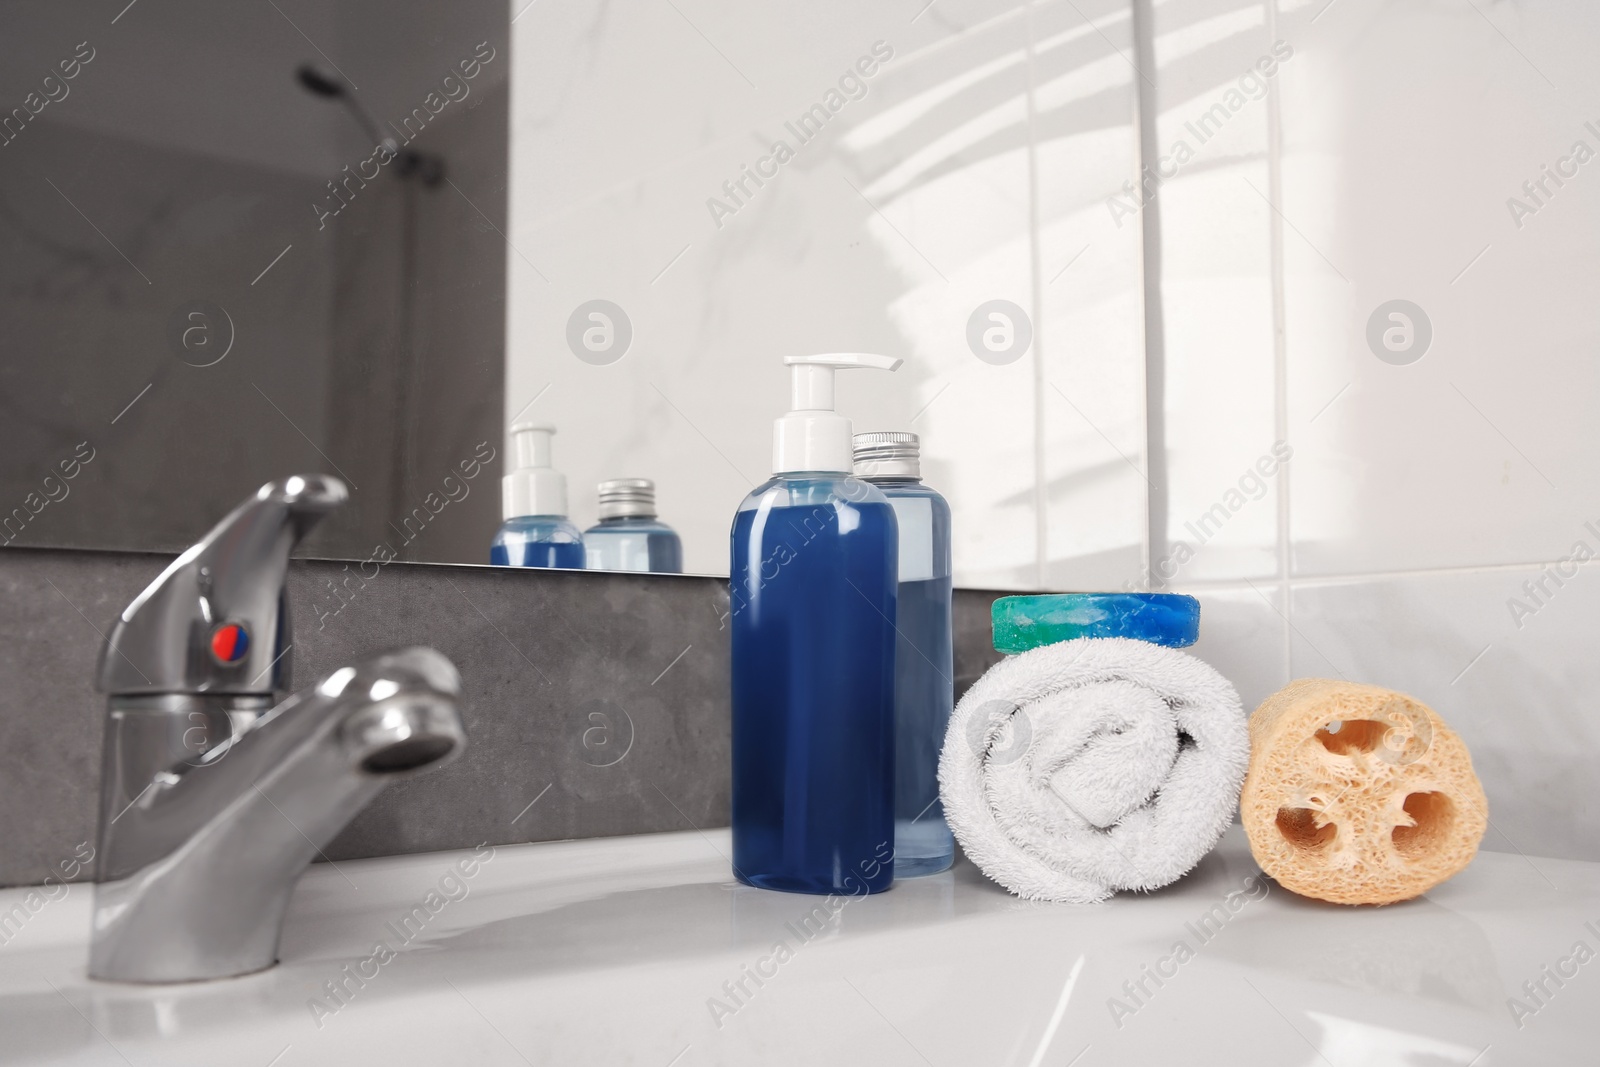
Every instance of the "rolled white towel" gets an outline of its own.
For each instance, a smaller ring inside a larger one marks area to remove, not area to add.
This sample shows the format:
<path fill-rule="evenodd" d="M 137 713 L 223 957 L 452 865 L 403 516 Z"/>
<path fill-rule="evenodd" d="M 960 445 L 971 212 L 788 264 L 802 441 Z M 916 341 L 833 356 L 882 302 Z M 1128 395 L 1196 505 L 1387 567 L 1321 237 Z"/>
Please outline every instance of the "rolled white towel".
<path fill-rule="evenodd" d="M 939 765 L 940 791 L 946 818 L 967 855 L 992 879 L 1023 898 L 1078 903 L 1100 902 L 1117 889 L 1150 890 L 1170 883 L 1194 867 L 1232 822 L 1249 759 L 1247 719 L 1234 687 L 1212 667 L 1181 651 L 1127 638 L 1084 638 L 1032 649 L 996 664 L 962 697 L 951 718 Z"/>

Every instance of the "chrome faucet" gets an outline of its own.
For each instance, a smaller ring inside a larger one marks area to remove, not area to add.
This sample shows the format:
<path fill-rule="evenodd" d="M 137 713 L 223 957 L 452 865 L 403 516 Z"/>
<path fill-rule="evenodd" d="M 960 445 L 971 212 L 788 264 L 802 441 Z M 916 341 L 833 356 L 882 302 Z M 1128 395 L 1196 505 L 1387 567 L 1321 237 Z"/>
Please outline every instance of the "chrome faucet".
<path fill-rule="evenodd" d="M 465 746 L 458 710 L 459 678 L 451 662 L 433 649 L 414 648 L 362 658 L 278 703 L 289 684 L 292 645 L 284 584 L 290 548 L 323 516 L 348 498 L 343 482 L 324 476 L 297 476 L 266 484 L 168 567 L 119 617 L 102 653 L 98 688 L 108 694 L 89 975 L 96 978 L 136 982 L 173 982 L 241 975 L 272 966 L 293 885 L 322 848 L 393 778 L 448 760 Z"/>

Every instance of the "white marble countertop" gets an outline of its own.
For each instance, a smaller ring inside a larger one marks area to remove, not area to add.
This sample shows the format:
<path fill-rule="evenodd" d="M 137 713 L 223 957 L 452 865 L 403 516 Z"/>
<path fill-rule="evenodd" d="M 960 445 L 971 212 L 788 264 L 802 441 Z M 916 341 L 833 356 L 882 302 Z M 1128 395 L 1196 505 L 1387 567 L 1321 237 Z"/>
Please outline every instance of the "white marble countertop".
<path fill-rule="evenodd" d="M 746 1065 L 845 1064 L 1025 1067 L 1189 1063 L 1255 1065 L 1516 1065 L 1600 1063 L 1600 865 L 1488 852 L 1426 898 L 1381 909 L 1337 907 L 1295 897 L 1260 876 L 1237 827 L 1196 871 L 1169 889 L 1092 906 L 1030 904 L 1009 896 L 964 862 L 941 876 L 900 882 L 888 894 L 839 902 L 742 888 L 729 877 L 727 831 L 496 847 L 487 861 L 452 852 L 314 866 L 301 882 L 289 915 L 278 968 L 238 980 L 145 988 L 89 982 L 84 975 L 89 887 L 54 888 L 55 901 L 15 888 L 0 895 L 0 1063 L 220 1064 L 284 1067 L 313 1063 Z"/>

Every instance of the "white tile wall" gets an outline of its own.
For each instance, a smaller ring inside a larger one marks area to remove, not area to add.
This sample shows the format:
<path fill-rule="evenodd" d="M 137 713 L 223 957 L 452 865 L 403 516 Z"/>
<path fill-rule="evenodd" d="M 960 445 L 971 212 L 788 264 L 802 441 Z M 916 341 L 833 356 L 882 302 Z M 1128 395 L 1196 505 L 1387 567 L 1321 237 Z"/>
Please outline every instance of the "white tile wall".
<path fill-rule="evenodd" d="M 928 476 L 956 505 L 958 584 L 1007 588 L 1119 587 L 1158 566 L 1170 587 L 1200 594 L 1206 617 L 1199 653 L 1234 679 L 1250 706 L 1295 676 L 1339 676 L 1401 688 L 1434 706 L 1467 737 L 1492 800 L 1491 849 L 1600 860 L 1600 777 L 1583 771 L 1600 752 L 1593 564 L 1574 569 L 1533 616 L 1514 620 L 1508 600 L 1581 541 L 1600 554 L 1600 473 L 1588 425 L 1600 382 L 1595 243 L 1600 207 L 1599 77 L 1586 46 L 1600 39 L 1600 10 L 1571 1 L 1161 0 L 1150 5 L 1154 70 L 1136 72 L 1133 8 L 1123 0 L 953 0 L 900 6 L 677 0 L 632 10 L 537 4 L 517 17 L 513 47 L 508 411 L 554 420 L 577 520 L 592 521 L 594 481 L 627 474 L 657 478 L 665 517 L 684 531 L 689 569 L 723 572 L 727 521 L 737 500 L 767 474 L 770 419 L 787 394 L 782 355 L 843 347 L 882 349 L 907 359 L 898 377 L 854 375 L 840 393 L 860 428 L 912 428 L 925 435 Z M 1168 448 L 1147 467 L 1141 214 L 1110 202 L 1138 167 L 1137 86 L 1144 80 L 1161 151 L 1159 292 L 1166 387 L 1157 417 Z M 878 41 L 895 54 L 798 154 L 718 227 L 705 205 Z M 593 297 L 617 301 L 633 319 L 634 347 L 614 366 L 589 366 L 562 339 L 572 308 Z M 1027 308 L 1036 338 L 1026 357 L 1000 368 L 975 359 L 963 336 L 974 307 L 997 297 Z M 1396 298 L 1421 307 L 1433 337 L 1418 360 L 1380 359 L 1367 340 L 1369 317 Z M 1596 152 L 1557 186 L 1540 169 L 1571 158 L 1577 141 Z M 1506 200 L 1543 177 L 1538 210 L 1515 220 Z M 1149 495 L 1166 501 L 1165 537 L 1146 541 Z"/>
<path fill-rule="evenodd" d="M 1284 70 L 1284 214 L 1299 230 L 1285 241 L 1290 417 L 1301 441 L 1291 479 L 1294 572 L 1332 574 L 1524 563 L 1550 559 L 1566 550 L 1600 486 L 1600 464 L 1581 447 L 1593 398 L 1600 387 L 1600 364 L 1584 355 L 1600 332 L 1594 294 L 1594 234 L 1600 223 L 1600 167 L 1571 179 L 1518 228 L 1506 202 L 1581 139 L 1600 152 L 1600 138 L 1583 126 L 1600 112 L 1585 110 L 1570 80 L 1580 69 L 1559 61 L 1550 45 L 1565 36 L 1596 38 L 1600 24 L 1593 6 L 1565 3 L 1406 5 L 1346 0 L 1313 24 L 1298 18 L 1283 31 L 1300 41 L 1298 61 Z M 1433 342 L 1419 362 L 1393 367 L 1374 357 L 1363 335 L 1372 310 L 1397 297 L 1419 304 L 1432 324 Z"/>
<path fill-rule="evenodd" d="M 1159 79 L 1157 141 L 1163 155 L 1149 165 L 1158 178 L 1163 269 L 1159 277 L 1167 371 L 1165 489 L 1168 502 L 1167 544 L 1154 552 L 1154 576 L 1183 582 L 1271 578 L 1277 573 L 1278 483 L 1261 471 L 1277 467 L 1272 447 L 1278 442 L 1270 222 L 1269 90 L 1288 63 L 1275 56 L 1263 4 L 1188 0 L 1157 7 L 1155 37 Z M 1271 78 L 1254 69 L 1266 62 Z"/>
<path fill-rule="evenodd" d="M 1169 0 L 1156 6 L 1161 143 L 1170 143 L 1278 39 L 1294 50 L 1271 81 L 1272 97 L 1246 103 L 1161 192 L 1171 536 L 1223 494 L 1255 453 L 1281 438 L 1293 451 L 1276 485 L 1235 511 L 1171 584 L 1201 594 L 1207 623 L 1199 652 L 1235 680 L 1249 705 L 1291 676 L 1341 677 L 1399 688 L 1432 705 L 1466 738 L 1491 801 L 1487 849 L 1600 860 L 1600 785 L 1589 767 L 1600 752 L 1600 661 L 1593 656 L 1600 578 L 1593 565 L 1546 568 L 1569 555 L 1600 554 L 1600 478 L 1589 416 L 1599 384 L 1595 238 L 1600 221 L 1600 180 L 1583 164 L 1517 225 L 1506 201 L 1582 142 L 1600 154 L 1600 109 L 1585 109 L 1596 77 L 1579 43 L 1600 40 L 1600 10 L 1574 3 L 1241 2 L 1237 0 Z M 1378 306 L 1398 298 L 1421 306 L 1432 326 L 1432 345 L 1413 363 L 1384 362 L 1367 343 L 1367 321 Z"/>
<path fill-rule="evenodd" d="M 1600 848 L 1600 791 L 1595 788 L 1594 757 L 1600 750 L 1600 720 L 1593 653 L 1594 620 L 1600 613 L 1600 570 L 1574 567 L 1560 586 L 1548 578 L 1537 605 L 1521 586 L 1540 577 L 1539 569 L 1519 567 L 1421 573 L 1388 579 L 1295 583 L 1292 596 L 1292 671 L 1297 676 L 1343 677 L 1385 685 L 1412 694 L 1432 706 L 1466 740 L 1490 801 L 1491 832 L 1485 847 L 1534 855 L 1593 859 Z M 1534 613 L 1512 612 L 1513 601 L 1525 603 Z M 1591 546 L 1600 549 L 1600 538 L 1590 534 Z"/>

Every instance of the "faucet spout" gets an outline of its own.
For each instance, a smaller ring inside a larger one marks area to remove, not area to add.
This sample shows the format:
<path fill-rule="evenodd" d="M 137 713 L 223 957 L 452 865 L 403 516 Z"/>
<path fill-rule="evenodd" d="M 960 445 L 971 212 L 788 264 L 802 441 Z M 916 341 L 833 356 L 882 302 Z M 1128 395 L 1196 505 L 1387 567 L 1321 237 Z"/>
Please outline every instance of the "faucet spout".
<path fill-rule="evenodd" d="M 226 977 L 261 970 L 274 964 L 281 928 L 294 884 L 310 861 L 391 780 L 446 761 L 464 748 L 465 735 L 458 713 L 460 679 L 450 661 L 433 649 L 413 648 L 369 657 L 335 672 L 270 709 L 241 706 L 241 702 L 202 704 L 178 695 L 113 697 L 106 758 L 109 787 L 103 800 L 89 973 L 96 978 L 140 982 L 167 982 Z M 125 773 L 178 732 L 198 731 L 223 738 L 193 758 L 170 764 L 141 783 Z"/>

